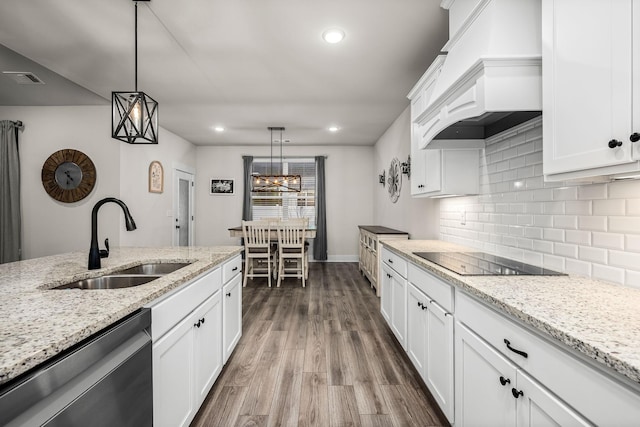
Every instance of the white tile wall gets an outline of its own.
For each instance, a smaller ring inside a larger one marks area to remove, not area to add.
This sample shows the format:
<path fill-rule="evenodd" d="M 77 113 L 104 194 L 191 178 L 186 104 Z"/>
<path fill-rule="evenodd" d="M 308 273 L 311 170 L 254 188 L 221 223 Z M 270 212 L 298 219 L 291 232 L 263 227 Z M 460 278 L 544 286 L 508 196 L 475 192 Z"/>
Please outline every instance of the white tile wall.
<path fill-rule="evenodd" d="M 481 195 L 460 198 L 442 199 L 440 205 L 440 239 L 449 241 L 544 267 L 640 288 L 640 181 L 620 181 L 607 183 L 545 182 L 542 175 L 542 121 L 538 118 L 487 140 L 481 164 L 480 179 Z M 460 218 L 463 211 L 467 214 L 465 224 L 461 224 Z"/>

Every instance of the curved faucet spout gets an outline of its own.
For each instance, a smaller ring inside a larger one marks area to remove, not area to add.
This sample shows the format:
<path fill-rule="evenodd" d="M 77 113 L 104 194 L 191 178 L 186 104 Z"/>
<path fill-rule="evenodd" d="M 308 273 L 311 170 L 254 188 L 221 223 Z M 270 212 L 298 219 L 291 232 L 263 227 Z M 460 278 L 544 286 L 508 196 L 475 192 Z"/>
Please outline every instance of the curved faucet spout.
<path fill-rule="evenodd" d="M 101 268 L 101 260 L 102 255 L 100 252 L 98 245 L 97 228 L 97 220 L 99 208 L 106 203 L 111 202 L 118 204 L 122 208 L 125 218 L 125 224 L 127 231 L 132 231 L 137 228 L 135 222 L 132 217 L 126 204 L 117 198 L 110 197 L 97 201 L 92 210 L 91 244 L 90 248 L 88 264 L 88 270 Z M 108 256 L 108 248 L 106 254 L 102 256 Z"/>

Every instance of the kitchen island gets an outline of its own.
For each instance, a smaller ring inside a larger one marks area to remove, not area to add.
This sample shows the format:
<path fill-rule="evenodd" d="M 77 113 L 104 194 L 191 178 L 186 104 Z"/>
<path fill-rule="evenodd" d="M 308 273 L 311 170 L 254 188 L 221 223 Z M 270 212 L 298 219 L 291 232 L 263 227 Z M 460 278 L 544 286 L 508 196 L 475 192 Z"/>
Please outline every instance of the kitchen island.
<path fill-rule="evenodd" d="M 57 255 L 0 265 L 0 384 L 6 383 L 139 309 L 209 270 L 241 253 L 243 249 L 239 246 L 215 247 L 112 248 L 108 258 L 102 259 L 102 269 L 87 271 L 87 252 L 78 252 Z M 120 289 L 90 290 L 56 290 L 51 288 L 70 282 L 100 276 L 145 263 L 153 263 L 172 262 L 191 263 L 185 267 L 143 285 Z"/>

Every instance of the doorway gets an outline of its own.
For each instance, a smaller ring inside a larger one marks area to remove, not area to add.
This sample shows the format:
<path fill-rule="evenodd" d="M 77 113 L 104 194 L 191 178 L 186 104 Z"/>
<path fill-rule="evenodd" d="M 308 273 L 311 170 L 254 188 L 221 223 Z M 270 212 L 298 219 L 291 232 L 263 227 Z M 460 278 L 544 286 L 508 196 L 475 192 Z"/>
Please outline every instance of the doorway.
<path fill-rule="evenodd" d="M 194 174 L 178 169 L 174 169 L 174 213 L 173 246 L 191 246 L 195 243 L 193 237 L 194 231 L 194 216 L 193 212 L 194 186 Z"/>

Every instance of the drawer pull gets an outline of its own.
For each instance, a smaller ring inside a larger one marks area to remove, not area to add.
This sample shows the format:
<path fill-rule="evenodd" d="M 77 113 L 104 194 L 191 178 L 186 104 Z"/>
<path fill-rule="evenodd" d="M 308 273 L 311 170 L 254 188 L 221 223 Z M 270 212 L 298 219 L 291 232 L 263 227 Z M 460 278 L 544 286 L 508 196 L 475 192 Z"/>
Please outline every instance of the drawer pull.
<path fill-rule="evenodd" d="M 232 271 L 237 271 L 238 269 L 238 268 L 236 265 L 233 269 L 232 267 Z"/>
<path fill-rule="evenodd" d="M 523 392 L 514 388 L 512 388 L 512 394 L 516 400 L 519 396 L 523 396 Z"/>
<path fill-rule="evenodd" d="M 392 275 L 388 273 L 386 273 L 388 278 L 392 278 Z"/>
<path fill-rule="evenodd" d="M 510 383 L 510 379 L 506 378 L 505 378 L 502 376 L 501 375 L 499 379 L 502 386 L 504 386 L 509 383 Z"/>
<path fill-rule="evenodd" d="M 200 321 L 203 325 L 205 322 L 205 318 L 201 318 L 203 319 L 200 319 Z"/>
<path fill-rule="evenodd" d="M 197 323 L 194 323 L 194 327 L 200 328 L 201 324 L 201 323 L 200 319 Z"/>
<path fill-rule="evenodd" d="M 231 292 L 224 294 L 228 297 L 232 296 L 231 295 Z"/>
<path fill-rule="evenodd" d="M 388 259 L 388 261 L 391 265 L 393 263 L 392 259 Z"/>
<path fill-rule="evenodd" d="M 422 308 L 423 306 L 424 305 L 420 302 L 417 302 L 417 306 Z"/>
<path fill-rule="evenodd" d="M 508 349 L 517 354 L 525 358 L 528 358 L 528 354 L 526 352 L 515 349 L 510 345 L 510 341 L 506 339 L 504 339 L 504 343 L 505 343 Z"/>

